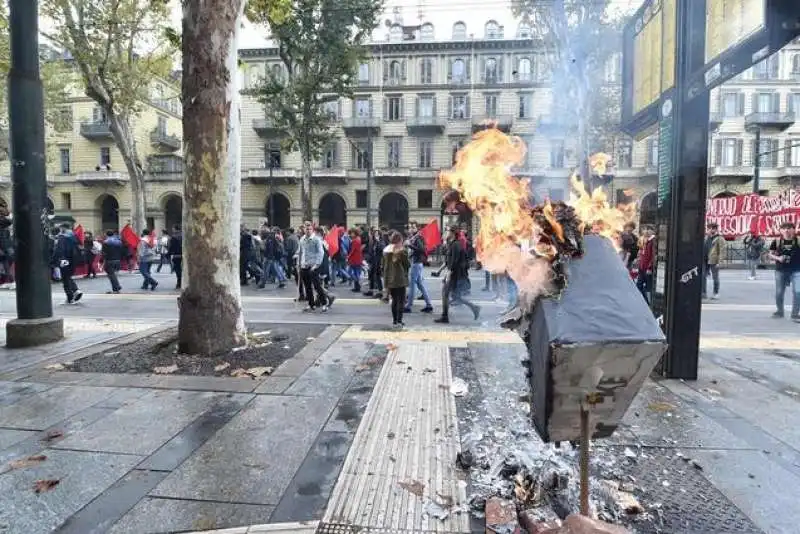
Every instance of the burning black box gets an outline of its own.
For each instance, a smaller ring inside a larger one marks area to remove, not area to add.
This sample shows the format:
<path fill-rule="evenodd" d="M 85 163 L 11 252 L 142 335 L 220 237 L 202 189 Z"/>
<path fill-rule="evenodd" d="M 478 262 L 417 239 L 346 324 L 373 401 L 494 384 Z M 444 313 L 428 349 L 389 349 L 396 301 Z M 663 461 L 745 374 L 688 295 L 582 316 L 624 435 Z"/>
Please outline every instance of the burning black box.
<path fill-rule="evenodd" d="M 585 237 L 583 257 L 569 263 L 567 276 L 568 284 L 559 299 L 539 299 L 527 318 L 524 335 L 530 357 L 530 380 L 532 391 L 532 413 L 536 430 L 544 441 L 571 441 L 580 439 L 580 411 L 587 398 L 592 398 L 597 402 L 590 407 L 592 438 L 604 438 L 612 434 L 644 382 L 666 349 L 666 340 L 651 311 L 633 282 L 609 240 L 603 237 L 591 235 Z"/>

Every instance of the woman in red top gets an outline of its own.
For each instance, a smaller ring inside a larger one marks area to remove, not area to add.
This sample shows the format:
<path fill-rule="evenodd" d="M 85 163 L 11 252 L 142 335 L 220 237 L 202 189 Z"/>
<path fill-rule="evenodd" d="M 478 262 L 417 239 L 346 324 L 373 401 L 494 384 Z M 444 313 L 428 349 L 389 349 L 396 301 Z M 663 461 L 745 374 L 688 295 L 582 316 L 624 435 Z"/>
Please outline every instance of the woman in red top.
<path fill-rule="evenodd" d="M 655 259 L 655 237 L 652 229 L 647 227 L 643 229 L 643 244 L 639 253 L 638 260 L 638 274 L 636 284 L 648 304 L 650 304 L 649 296 L 652 292 L 653 276 L 653 271 Z"/>
<path fill-rule="evenodd" d="M 353 292 L 360 292 L 361 288 L 360 281 L 364 256 L 363 255 L 363 249 L 359 231 L 355 229 L 350 229 L 348 233 L 351 240 L 350 247 L 347 258 L 349 273 L 354 283 Z"/>

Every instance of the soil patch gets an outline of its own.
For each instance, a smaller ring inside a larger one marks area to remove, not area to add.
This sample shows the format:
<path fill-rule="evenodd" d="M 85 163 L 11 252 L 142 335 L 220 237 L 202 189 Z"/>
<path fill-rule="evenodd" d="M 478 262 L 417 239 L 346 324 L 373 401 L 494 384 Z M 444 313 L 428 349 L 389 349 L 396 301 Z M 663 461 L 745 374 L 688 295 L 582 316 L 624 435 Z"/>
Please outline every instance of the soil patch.
<path fill-rule="evenodd" d="M 312 324 L 291 324 L 253 323 L 248 325 L 249 343 L 247 347 L 213 357 L 206 357 L 195 355 L 177 354 L 177 327 L 172 328 L 111 350 L 82 358 L 63 366 L 63 371 L 135 374 L 150 374 L 258 378 L 267 376 L 279 365 L 290 358 L 323 332 L 328 325 Z"/>

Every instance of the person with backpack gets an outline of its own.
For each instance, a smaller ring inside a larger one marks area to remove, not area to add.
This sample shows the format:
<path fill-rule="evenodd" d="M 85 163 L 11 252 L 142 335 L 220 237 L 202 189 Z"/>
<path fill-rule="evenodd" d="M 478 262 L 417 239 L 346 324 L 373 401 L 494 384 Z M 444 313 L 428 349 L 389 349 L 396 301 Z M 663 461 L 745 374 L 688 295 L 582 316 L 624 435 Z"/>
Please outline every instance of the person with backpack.
<path fill-rule="evenodd" d="M 426 305 L 420 310 L 424 313 L 433 313 L 433 308 L 424 279 L 424 265 L 426 258 L 426 245 L 422 236 L 419 232 L 417 221 L 411 221 L 408 226 L 409 236 L 406 245 L 410 253 L 410 257 L 411 265 L 409 274 L 410 278 L 408 293 L 408 297 L 404 311 L 406 313 L 411 313 L 417 289 L 419 289 Z"/>
<path fill-rule="evenodd" d="M 459 229 L 456 225 L 448 228 L 447 239 L 447 245 L 445 255 L 445 263 L 439 271 L 435 272 L 433 276 L 439 276 L 443 269 L 447 270 L 443 281 L 442 302 L 442 314 L 434 322 L 441 324 L 449 324 L 449 308 L 451 303 L 460 303 L 468 307 L 473 313 L 475 321 L 479 319 L 480 313 L 480 307 L 463 298 L 463 292 L 464 283 L 468 278 L 469 263 L 466 250 L 461 238 Z"/>
<path fill-rule="evenodd" d="M 61 225 L 54 249 L 54 264 L 59 267 L 63 287 L 67 300 L 67 304 L 74 304 L 81 300 L 83 295 L 73 278 L 75 269 L 79 261 L 81 261 L 81 249 L 77 238 L 73 232 L 70 224 L 66 223 Z"/>
<path fill-rule="evenodd" d="M 800 321 L 800 243 L 793 222 L 784 222 L 780 228 L 780 237 L 772 242 L 769 249 L 769 255 L 775 262 L 775 300 L 777 311 L 773 314 L 773 318 L 784 318 L 784 299 L 786 287 L 792 286 L 792 305 L 790 317 L 796 321 Z"/>
<path fill-rule="evenodd" d="M 406 289 L 409 283 L 409 274 L 411 263 L 407 249 L 404 247 L 402 235 L 396 231 L 391 231 L 389 238 L 390 243 L 383 250 L 381 261 L 384 278 L 385 298 L 391 299 L 391 308 L 394 328 L 404 328 L 403 318 L 406 298 Z"/>
<path fill-rule="evenodd" d="M 752 233 L 744 238 L 743 242 L 745 249 L 746 263 L 750 274 L 748 278 L 750 280 L 756 280 L 756 270 L 759 264 L 765 245 L 764 239 L 755 232 L 750 232 Z"/>

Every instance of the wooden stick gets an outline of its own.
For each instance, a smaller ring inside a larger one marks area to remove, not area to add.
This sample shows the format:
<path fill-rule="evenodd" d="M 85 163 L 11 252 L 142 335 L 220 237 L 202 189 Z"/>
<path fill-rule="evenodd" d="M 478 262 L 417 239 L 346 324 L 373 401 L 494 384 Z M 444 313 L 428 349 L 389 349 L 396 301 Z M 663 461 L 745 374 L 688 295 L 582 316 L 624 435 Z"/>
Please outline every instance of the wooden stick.
<path fill-rule="evenodd" d="M 590 439 L 589 410 L 582 406 L 581 409 L 581 429 L 580 452 L 580 511 L 581 515 L 590 516 L 589 497 L 589 445 Z"/>

